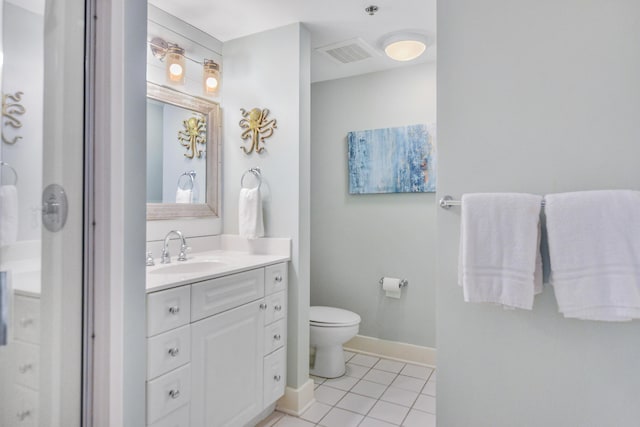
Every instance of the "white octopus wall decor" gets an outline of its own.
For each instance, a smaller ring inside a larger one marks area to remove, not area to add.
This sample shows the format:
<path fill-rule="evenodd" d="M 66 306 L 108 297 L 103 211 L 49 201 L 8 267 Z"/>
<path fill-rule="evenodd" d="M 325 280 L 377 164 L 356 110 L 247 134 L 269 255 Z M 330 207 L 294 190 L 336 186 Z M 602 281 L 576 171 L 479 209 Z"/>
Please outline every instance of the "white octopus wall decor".
<path fill-rule="evenodd" d="M 264 146 L 260 147 L 260 142 L 264 143 L 266 139 L 272 136 L 274 131 L 277 127 L 276 119 L 268 119 L 269 111 L 268 109 L 253 108 L 249 111 L 241 108 L 241 113 L 244 118 L 240 120 L 239 125 L 244 130 L 240 136 L 244 140 L 251 138 L 251 145 L 249 149 L 243 146 L 241 148 L 245 154 L 251 154 L 254 150 L 259 154 L 265 150 Z"/>

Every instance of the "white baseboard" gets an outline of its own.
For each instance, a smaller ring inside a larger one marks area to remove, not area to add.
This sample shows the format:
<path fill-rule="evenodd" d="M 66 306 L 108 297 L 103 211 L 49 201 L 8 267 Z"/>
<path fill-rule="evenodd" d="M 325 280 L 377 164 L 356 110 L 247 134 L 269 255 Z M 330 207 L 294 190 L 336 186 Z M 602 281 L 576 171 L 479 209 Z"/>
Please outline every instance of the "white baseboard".
<path fill-rule="evenodd" d="M 315 402 L 314 391 L 314 381 L 309 378 L 301 387 L 297 389 L 286 387 L 284 396 L 278 400 L 276 407 L 277 410 L 285 413 L 291 415 L 298 417 Z"/>
<path fill-rule="evenodd" d="M 432 348 L 397 342 L 359 335 L 358 335 L 343 345 L 345 350 L 379 356 L 404 362 L 415 363 L 432 367 L 436 367 L 436 349 Z"/>

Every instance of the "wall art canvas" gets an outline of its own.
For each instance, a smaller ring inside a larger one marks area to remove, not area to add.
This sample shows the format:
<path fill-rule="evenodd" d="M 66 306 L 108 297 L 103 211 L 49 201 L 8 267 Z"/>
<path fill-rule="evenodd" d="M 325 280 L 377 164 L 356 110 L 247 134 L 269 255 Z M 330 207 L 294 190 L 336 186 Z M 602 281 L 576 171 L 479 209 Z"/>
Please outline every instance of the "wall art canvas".
<path fill-rule="evenodd" d="M 436 159 L 435 124 L 419 124 L 400 127 L 348 132 L 348 137 L 349 194 L 355 194 L 422 192 L 436 192 Z"/>

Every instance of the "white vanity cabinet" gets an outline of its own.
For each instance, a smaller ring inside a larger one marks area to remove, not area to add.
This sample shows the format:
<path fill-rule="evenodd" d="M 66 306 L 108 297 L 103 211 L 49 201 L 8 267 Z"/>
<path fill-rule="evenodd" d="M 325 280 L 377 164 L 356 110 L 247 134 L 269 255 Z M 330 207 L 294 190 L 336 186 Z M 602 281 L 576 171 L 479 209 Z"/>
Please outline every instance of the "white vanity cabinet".
<path fill-rule="evenodd" d="M 172 426 L 209 427 L 239 427 L 254 424 L 261 413 L 283 395 L 286 382 L 286 313 L 287 263 L 280 263 L 148 294 L 148 341 L 147 424 L 154 427 Z"/>

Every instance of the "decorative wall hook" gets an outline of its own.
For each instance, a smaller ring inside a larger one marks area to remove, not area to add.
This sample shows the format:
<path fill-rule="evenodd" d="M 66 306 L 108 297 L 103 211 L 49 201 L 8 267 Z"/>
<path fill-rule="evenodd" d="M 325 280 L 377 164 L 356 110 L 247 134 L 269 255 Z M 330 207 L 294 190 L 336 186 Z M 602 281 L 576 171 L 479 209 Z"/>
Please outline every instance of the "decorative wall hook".
<path fill-rule="evenodd" d="M 19 91 L 14 94 L 4 94 L 2 97 L 2 117 L 7 119 L 3 122 L 3 126 L 10 126 L 15 129 L 18 129 L 22 127 L 22 123 L 17 117 L 26 113 L 25 107 L 20 103 L 23 93 L 24 92 Z M 3 142 L 10 144 L 15 144 L 18 140 L 22 139 L 22 136 L 16 136 L 11 139 L 7 139 L 2 131 L 1 137 Z M 14 102 L 11 103 L 7 102 L 7 99 Z"/>
<path fill-rule="evenodd" d="M 197 158 L 202 158 L 203 150 L 198 150 L 198 144 L 206 145 L 206 125 L 205 120 L 201 117 L 192 117 L 182 122 L 185 129 L 178 131 L 178 139 L 181 145 L 185 147 L 188 151 L 183 155 L 186 157 L 192 159 L 197 156 Z"/>
<path fill-rule="evenodd" d="M 266 139 L 272 136 L 274 131 L 277 127 L 276 119 L 268 120 L 269 110 L 267 109 L 254 108 L 249 111 L 241 108 L 241 113 L 244 118 L 240 120 L 239 125 L 244 130 L 240 136 L 244 140 L 251 138 L 251 145 L 249 149 L 245 147 L 241 147 L 245 154 L 251 154 L 254 150 L 259 154 L 264 151 L 264 147 L 258 146 L 261 141 L 264 145 L 265 139 Z"/>

